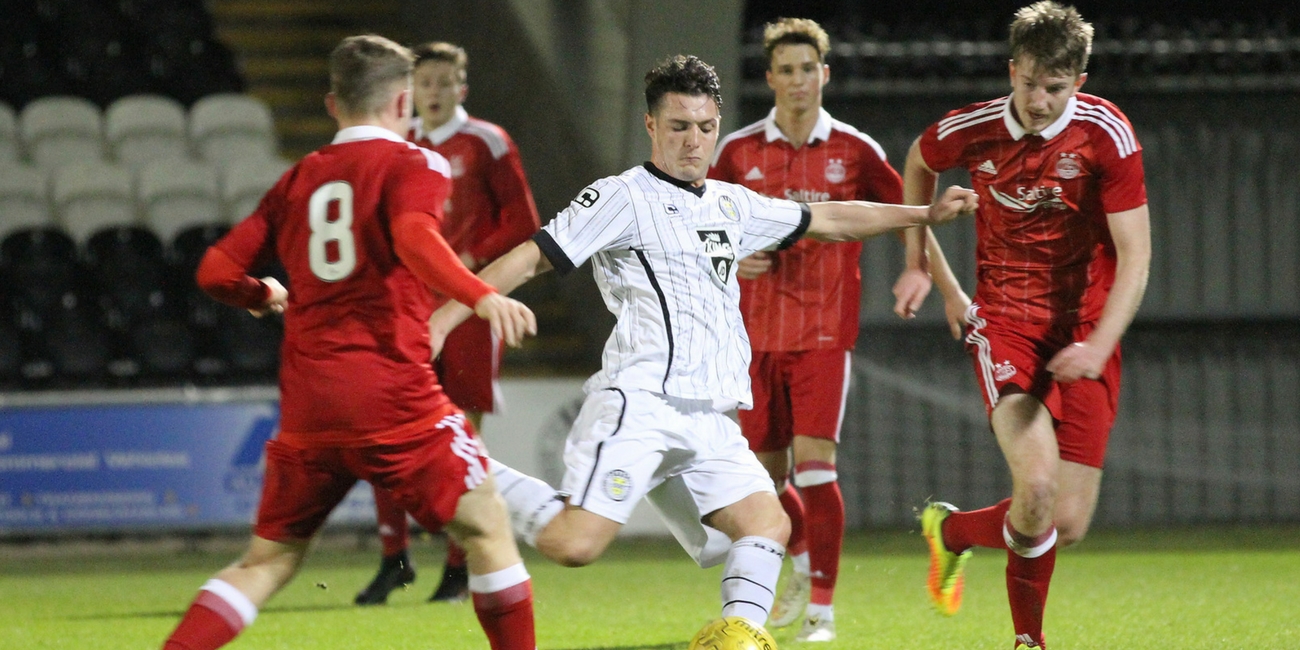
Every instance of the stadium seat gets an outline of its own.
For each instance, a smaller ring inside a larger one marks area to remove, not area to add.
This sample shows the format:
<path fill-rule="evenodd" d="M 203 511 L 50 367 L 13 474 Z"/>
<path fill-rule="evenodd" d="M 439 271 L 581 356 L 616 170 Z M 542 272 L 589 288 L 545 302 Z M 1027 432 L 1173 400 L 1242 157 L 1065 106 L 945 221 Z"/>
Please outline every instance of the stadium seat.
<path fill-rule="evenodd" d="M 0 162 L 0 240 L 13 232 L 30 228 L 44 228 L 53 227 L 55 223 L 49 207 L 45 174 L 36 168 L 9 162 Z"/>
<path fill-rule="evenodd" d="M 229 93 L 206 96 L 194 104 L 190 113 L 190 137 L 195 149 L 203 159 L 213 162 L 245 161 L 274 156 L 277 150 L 273 119 L 270 110 L 259 100 L 245 95 Z"/>
<path fill-rule="evenodd" d="M 222 185 L 222 196 L 226 217 L 229 223 L 237 223 L 254 211 L 263 196 L 279 179 L 292 164 L 278 158 L 263 158 L 236 164 L 230 164 L 225 167 Z"/>
<path fill-rule="evenodd" d="M 88 273 L 94 282 L 96 294 L 109 326 L 118 331 L 125 331 L 143 322 L 168 315 L 171 305 L 166 288 L 168 268 L 165 261 L 162 244 L 152 232 L 142 227 L 120 226 L 101 231 L 90 237 L 86 245 L 85 261 Z"/>
<path fill-rule="evenodd" d="M 41 332 L 42 351 L 52 367 L 54 377 L 66 385 L 80 385 L 104 379 L 115 353 L 112 340 L 92 306 L 70 301 L 49 317 L 49 323 Z"/>
<path fill-rule="evenodd" d="M 56 229 L 26 229 L 10 234 L 0 244 L 0 265 L 8 283 L 9 299 L 26 329 L 39 330 L 43 325 L 43 320 L 61 304 L 75 299 L 83 275 L 78 262 L 76 245 L 67 235 Z"/>
<path fill-rule="evenodd" d="M 187 131 L 185 109 L 180 103 L 173 99 L 156 95 L 133 95 L 115 101 L 105 112 L 105 136 L 115 158 L 119 163 L 130 166 L 138 166 L 155 161 L 183 158 L 188 155 Z"/>
<path fill-rule="evenodd" d="M 182 231 L 192 227 L 222 222 L 223 213 L 220 202 L 218 177 L 214 169 L 204 164 L 179 160 L 164 160 L 148 164 L 140 170 L 137 187 L 137 199 L 144 221 L 163 242 L 170 242 Z"/>
<path fill-rule="evenodd" d="M 26 150 L 34 164 L 47 168 L 69 163 L 103 159 L 101 114 L 99 108 L 88 100 L 78 97 L 56 96 L 38 99 L 25 106 L 20 117 L 21 131 Z"/>
<path fill-rule="evenodd" d="M 82 163 L 61 167 L 55 170 L 53 177 L 52 197 L 56 215 L 65 230 L 79 243 L 85 243 L 92 234 L 109 227 L 134 225 L 137 221 L 133 191 L 133 181 L 131 172 L 124 168 L 103 163 Z"/>
<path fill-rule="evenodd" d="M 244 310 L 226 307 L 220 311 L 221 324 L 216 331 L 216 348 L 220 356 L 227 364 L 228 377 L 233 380 L 248 382 L 273 380 L 278 369 L 280 343 L 283 336 L 282 325 L 278 318 L 271 317 L 258 319 Z"/>
<path fill-rule="evenodd" d="M 19 140 L 16 114 L 8 104 L 0 103 L 0 162 L 13 162 L 19 160 L 20 154 Z"/>
<path fill-rule="evenodd" d="M 174 320 L 161 318 L 149 320 L 131 329 L 129 337 L 129 353 L 139 364 L 141 378 L 147 381 L 171 381 L 182 378 L 191 372 L 194 359 L 194 338 L 184 324 Z"/>

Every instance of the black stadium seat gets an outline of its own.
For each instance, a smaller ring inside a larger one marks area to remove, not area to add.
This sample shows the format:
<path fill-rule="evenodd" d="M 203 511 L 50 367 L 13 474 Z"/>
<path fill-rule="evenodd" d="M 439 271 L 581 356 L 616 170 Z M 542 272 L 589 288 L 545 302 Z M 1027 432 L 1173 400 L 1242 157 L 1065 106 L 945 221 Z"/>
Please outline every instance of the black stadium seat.
<path fill-rule="evenodd" d="M 89 273 L 94 279 L 97 296 L 114 329 L 126 330 L 136 324 L 166 315 L 173 304 L 166 290 L 167 267 L 161 242 L 148 229 L 132 226 L 110 228 L 93 235 L 87 243 L 86 262 Z"/>
<path fill-rule="evenodd" d="M 79 291 L 82 275 L 76 256 L 76 246 L 67 235 L 56 229 L 29 229 L 10 234 L 0 245 L 0 265 L 10 279 L 9 298 L 19 318 L 44 318 L 60 307 L 68 297 Z"/>

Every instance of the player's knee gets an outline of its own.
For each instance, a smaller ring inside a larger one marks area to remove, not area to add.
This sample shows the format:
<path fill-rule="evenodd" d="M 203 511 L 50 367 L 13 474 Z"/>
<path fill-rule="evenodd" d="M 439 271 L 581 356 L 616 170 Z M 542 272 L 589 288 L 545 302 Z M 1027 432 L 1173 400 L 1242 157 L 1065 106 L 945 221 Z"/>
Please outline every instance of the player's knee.
<path fill-rule="evenodd" d="M 1090 522 L 1085 519 L 1066 513 L 1058 513 L 1055 523 L 1058 535 L 1057 546 L 1061 548 L 1069 547 L 1082 541 L 1088 532 Z"/>
<path fill-rule="evenodd" d="M 589 565 L 596 561 L 603 553 L 606 545 L 596 540 L 586 539 L 568 539 L 560 542 L 544 543 L 539 538 L 538 549 L 554 561 L 563 566 L 573 568 L 581 567 Z"/>

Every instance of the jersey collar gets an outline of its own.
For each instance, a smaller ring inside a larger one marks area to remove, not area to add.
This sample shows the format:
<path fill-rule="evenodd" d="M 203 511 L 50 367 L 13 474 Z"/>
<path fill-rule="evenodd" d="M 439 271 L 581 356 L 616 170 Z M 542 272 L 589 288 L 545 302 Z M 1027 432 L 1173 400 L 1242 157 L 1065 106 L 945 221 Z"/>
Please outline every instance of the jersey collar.
<path fill-rule="evenodd" d="M 1073 96 L 1067 100 L 1067 104 L 1061 116 L 1053 123 L 1038 134 L 1045 140 L 1049 140 L 1063 132 L 1073 118 L 1076 110 L 1077 98 Z M 1017 120 L 1013 113 L 1014 109 L 1013 98 L 1008 95 L 1003 112 L 1003 120 L 1006 127 L 1013 139 L 1019 141 L 1026 135 L 1026 131 Z"/>
<path fill-rule="evenodd" d="M 338 131 L 331 144 L 338 144 L 363 140 L 382 139 L 398 142 L 407 142 L 403 137 L 385 128 L 372 125 L 363 125 L 345 128 Z"/>
<path fill-rule="evenodd" d="M 829 139 L 832 129 L 832 118 L 824 108 L 819 108 L 818 118 L 806 144 L 811 144 L 819 140 L 824 141 Z M 784 134 L 776 124 L 776 108 L 773 107 L 764 121 L 764 130 L 767 142 L 772 142 L 776 140 L 788 140 Z"/>
<path fill-rule="evenodd" d="M 469 119 L 468 112 L 459 104 L 455 109 L 452 117 L 449 121 L 429 132 L 424 132 L 423 122 L 418 116 L 413 119 L 413 131 L 415 135 L 414 140 L 428 139 L 435 146 L 442 144 L 454 136 Z"/>
<path fill-rule="evenodd" d="M 651 162 L 647 161 L 642 165 L 650 174 L 661 180 L 700 197 L 704 195 L 706 183 L 699 186 L 695 186 L 689 182 L 675 178 L 663 171 Z"/>

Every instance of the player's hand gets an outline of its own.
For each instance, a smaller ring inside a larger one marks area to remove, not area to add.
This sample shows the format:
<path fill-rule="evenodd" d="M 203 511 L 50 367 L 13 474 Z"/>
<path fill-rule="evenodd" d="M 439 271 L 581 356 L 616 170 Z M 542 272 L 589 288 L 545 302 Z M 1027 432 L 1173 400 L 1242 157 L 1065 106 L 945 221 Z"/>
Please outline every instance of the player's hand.
<path fill-rule="evenodd" d="M 503 340 L 511 347 L 519 347 L 526 336 L 535 335 L 537 331 L 536 319 L 532 311 L 522 303 L 497 293 L 490 293 L 479 300 L 474 309 L 478 316 L 489 322 L 493 335 Z"/>
<path fill-rule="evenodd" d="M 741 279 L 752 280 L 771 270 L 774 262 L 772 253 L 760 251 L 740 260 L 737 265 L 737 277 Z"/>
<path fill-rule="evenodd" d="M 1047 364 L 1046 369 L 1053 374 L 1055 380 L 1068 383 L 1083 378 L 1095 380 L 1099 378 L 1113 350 L 1089 341 L 1074 343 L 1060 350 Z"/>
<path fill-rule="evenodd" d="M 945 315 L 950 331 L 951 336 L 956 340 L 961 340 L 967 323 L 966 316 L 972 301 L 964 292 L 959 290 L 956 295 L 951 297 L 945 296 L 944 301 Z"/>
<path fill-rule="evenodd" d="M 904 270 L 897 280 L 893 288 L 893 293 L 896 298 L 894 312 L 903 319 L 914 319 L 916 314 L 932 288 L 932 280 L 929 273 L 918 268 L 909 268 Z"/>
<path fill-rule="evenodd" d="M 260 318 L 271 313 L 275 313 L 280 314 L 284 312 L 287 305 L 288 294 L 287 290 L 276 278 L 267 276 L 259 280 L 269 288 L 269 295 L 263 307 L 247 310 L 254 316 Z"/>
<path fill-rule="evenodd" d="M 963 215 L 973 213 L 978 206 L 978 196 L 974 191 L 957 186 L 950 186 L 930 206 L 927 225 L 934 225 L 946 222 Z"/>

